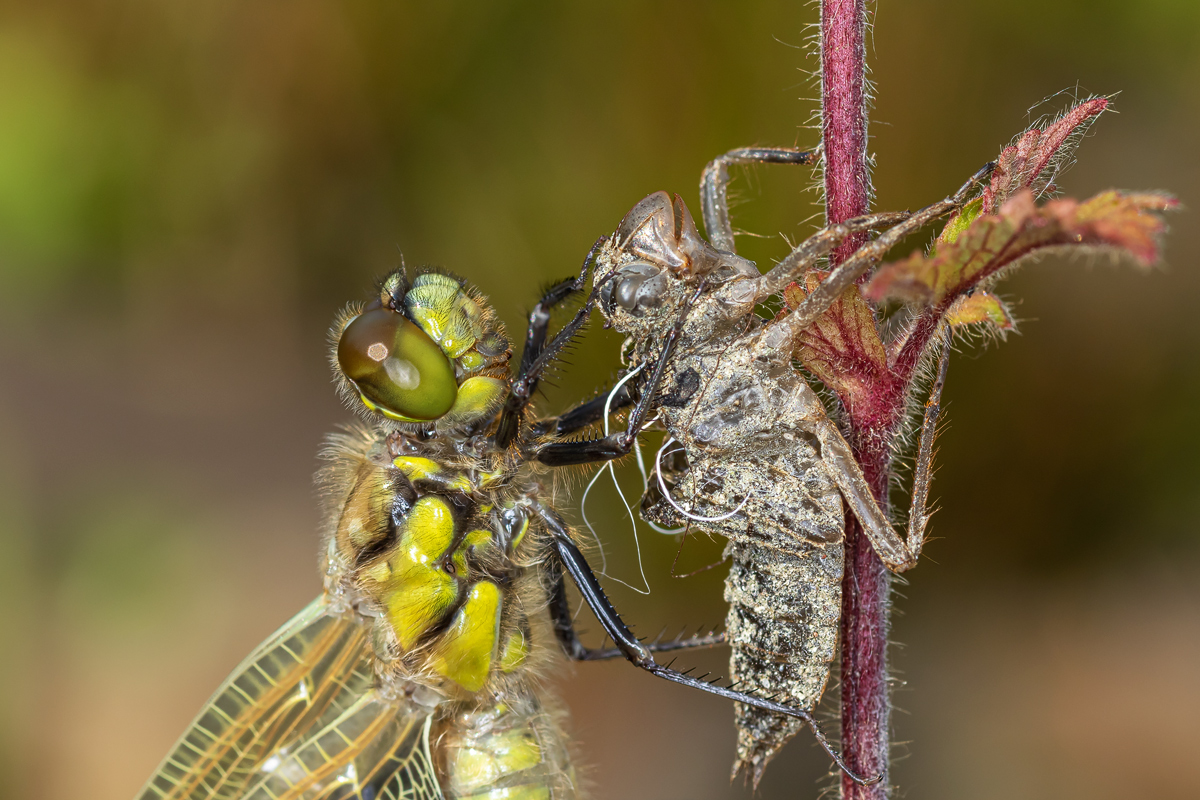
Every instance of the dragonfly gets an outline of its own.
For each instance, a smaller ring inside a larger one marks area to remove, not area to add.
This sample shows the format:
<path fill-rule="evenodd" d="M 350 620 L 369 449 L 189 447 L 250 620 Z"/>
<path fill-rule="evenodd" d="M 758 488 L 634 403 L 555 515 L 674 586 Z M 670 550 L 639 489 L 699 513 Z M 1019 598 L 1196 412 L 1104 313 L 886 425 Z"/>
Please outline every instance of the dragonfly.
<path fill-rule="evenodd" d="M 578 318 L 549 337 L 552 309 L 584 288 L 595 247 L 579 275 L 551 286 L 530 315 L 522 358 L 511 375 L 511 341 L 486 299 L 466 282 L 441 271 L 423 271 L 410 278 L 403 266 L 385 277 L 370 302 L 352 304 L 339 315 L 331 331 L 331 360 L 338 390 L 360 421 L 329 438 L 318 483 L 325 513 L 321 533 L 322 594 L 250 654 L 222 684 L 140 792 L 139 800 L 457 800 L 555 800 L 580 794 L 555 700 L 540 677 L 559 652 L 580 661 L 622 657 L 655 676 L 809 722 L 836 759 L 808 712 L 703 680 L 657 663 L 653 653 L 719 644 L 720 633 L 645 644 L 637 639 L 615 611 L 541 478 L 551 463 L 543 457 L 549 444 L 571 450 L 561 436 L 592 424 L 607 412 L 594 398 L 553 419 L 529 419 L 529 407 L 541 376 L 580 328 Z M 615 646 L 587 648 L 576 635 L 566 588 L 570 579 Z"/>
<path fill-rule="evenodd" d="M 902 538 L 877 503 L 840 430 L 792 360 L 796 338 L 899 241 L 934 220 L 961 208 L 994 165 L 986 166 L 948 198 L 915 212 L 871 214 L 824 228 L 795 247 L 785 259 L 765 274 L 736 252 L 726 197 L 730 165 L 753 163 L 813 164 L 816 154 L 793 148 L 742 148 L 713 160 L 700 180 L 703 217 L 712 242 L 704 241 L 682 199 L 658 191 L 637 203 L 596 255 L 597 306 L 609 325 L 625 335 L 629 380 L 610 399 L 617 407 L 639 397 L 623 430 L 586 443 L 550 444 L 542 458 L 561 465 L 581 458 L 618 459 L 630 453 L 640 433 L 652 423 L 667 431 L 641 509 L 647 521 L 683 532 L 688 524 L 725 537 L 731 565 L 725 588 L 731 678 L 744 690 L 778 698 L 795 708 L 814 709 L 825 690 L 836 649 L 841 608 L 845 507 L 858 518 L 882 561 L 896 573 L 915 566 L 923 544 L 933 444 L 949 347 L 942 348 L 923 419 L 907 530 Z M 756 786 L 768 762 L 799 729 L 802 719 L 739 703 L 734 711 L 739 743 L 734 775 L 744 770 Z M 847 237 L 871 231 L 883 231 L 830 272 L 794 310 L 769 321 L 755 310 L 805 274 Z"/>

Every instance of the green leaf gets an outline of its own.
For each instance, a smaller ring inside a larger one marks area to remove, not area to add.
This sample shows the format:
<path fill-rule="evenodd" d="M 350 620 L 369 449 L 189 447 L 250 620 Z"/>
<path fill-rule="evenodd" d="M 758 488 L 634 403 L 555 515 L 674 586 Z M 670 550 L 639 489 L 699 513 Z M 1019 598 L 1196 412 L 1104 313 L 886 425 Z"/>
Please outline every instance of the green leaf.
<path fill-rule="evenodd" d="M 961 297 L 951 305 L 947 311 L 945 319 L 952 327 L 960 327 L 976 324 L 981 324 L 1003 332 L 1015 329 L 1015 323 L 1007 307 L 997 296 L 985 291 L 977 291 L 972 294 Z"/>
<path fill-rule="evenodd" d="M 937 240 L 937 245 L 953 243 L 980 215 L 983 209 L 983 200 L 982 196 L 973 200 L 964 206 L 952 216 L 943 229 Z"/>

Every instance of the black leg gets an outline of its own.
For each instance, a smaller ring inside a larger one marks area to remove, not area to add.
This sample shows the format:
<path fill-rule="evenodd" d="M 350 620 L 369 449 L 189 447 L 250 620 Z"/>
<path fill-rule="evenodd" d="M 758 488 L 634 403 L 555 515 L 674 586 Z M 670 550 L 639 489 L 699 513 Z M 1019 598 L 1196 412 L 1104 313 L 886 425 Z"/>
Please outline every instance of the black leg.
<path fill-rule="evenodd" d="M 621 458 L 631 451 L 647 415 L 661 386 L 666 369 L 689 312 L 706 287 L 706 281 L 702 280 L 692 296 L 684 306 L 675 324 L 667 334 L 650 378 L 642 385 L 640 398 L 630 415 L 626 430 L 596 440 L 577 442 L 551 442 L 537 449 L 536 459 L 549 466 L 567 466 Z"/>
<path fill-rule="evenodd" d="M 565 654 L 574 661 L 596 661 L 624 657 L 624 652 L 618 648 L 588 648 L 579 639 L 574 628 L 571 609 L 567 598 L 565 581 L 560 562 L 551 558 L 545 565 L 552 583 L 548 607 L 554 627 L 556 637 Z M 725 633 L 713 633 L 685 638 L 681 636 L 667 641 L 656 641 L 644 645 L 650 652 L 667 652 L 676 650 L 705 648 L 721 645 L 726 642 Z"/>
<path fill-rule="evenodd" d="M 565 525 L 557 513 L 540 504 L 535 504 L 535 509 L 552 534 L 551 547 L 562 568 L 573 581 L 591 610 L 621 654 L 634 665 L 658 677 L 765 710 L 803 720 L 813 731 L 818 741 L 842 771 L 857 783 L 866 784 L 878 781 L 882 776 L 867 780 L 851 771 L 827 740 L 810 711 L 787 706 L 720 686 L 658 664 L 647 647 L 642 644 L 620 618 L 582 554 L 571 539 Z"/>
<path fill-rule="evenodd" d="M 563 436 L 579 430 L 603 419 L 606 405 L 610 412 L 625 408 L 634 403 L 634 395 L 628 384 L 624 384 L 614 391 L 608 391 L 567 411 L 560 416 L 540 419 L 533 423 L 532 430 L 538 436 L 549 434 L 557 436 Z"/>
<path fill-rule="evenodd" d="M 530 401 L 540 379 L 549 365 L 558 358 L 562 351 L 586 323 L 596 296 L 603 283 L 594 287 L 593 291 L 572 319 L 553 338 L 549 343 L 539 347 L 535 353 L 527 349 L 518 372 L 513 378 L 501 415 L 496 437 L 496 443 L 504 448 L 514 441 L 520 431 L 521 414 Z M 584 287 L 595 256 L 606 240 L 603 236 L 596 241 L 585 259 L 578 277 L 569 289 L 564 289 L 563 298 Z M 527 342 L 534 337 L 535 320 L 531 314 L 530 330 Z M 565 282 L 555 287 L 552 292 L 565 286 Z M 545 330 L 541 334 L 541 341 L 545 342 Z"/>
<path fill-rule="evenodd" d="M 564 338 L 565 329 L 555 336 L 548 349 L 546 344 L 551 309 L 576 292 L 582 291 L 595 255 L 606 239 L 600 238 L 593 246 L 585 259 L 577 278 L 564 280 L 549 289 L 530 314 L 526 340 L 519 369 L 513 379 L 501 414 L 496 436 L 497 444 L 507 446 L 515 439 L 519 431 L 522 413 L 531 399 L 546 365 L 553 359 L 542 359 L 549 349 L 555 357 L 582 326 L 577 324 Z M 589 300 L 575 317 L 586 319 L 591 304 Z"/>
<path fill-rule="evenodd" d="M 632 443 L 627 445 L 623 443 L 624 433 L 618 433 L 597 440 L 573 442 L 552 442 L 537 448 L 536 459 L 547 466 L 568 466 L 620 459 L 629 453 L 632 448 Z"/>
<path fill-rule="evenodd" d="M 551 314 L 553 308 L 580 290 L 582 275 L 577 278 L 569 278 L 550 287 L 530 313 L 526 339 L 515 381 L 526 375 L 544 349 L 548 332 Z M 530 386 L 529 393 L 521 398 L 510 394 L 502 411 L 496 439 L 505 445 L 513 440 L 519 427 L 522 413 L 536 387 L 536 379 Z"/>
<path fill-rule="evenodd" d="M 578 276 L 564 280 L 549 288 L 538 303 L 530 313 L 526 340 L 518 375 L 524 375 L 544 349 L 548 333 L 551 310 L 580 289 Z"/>

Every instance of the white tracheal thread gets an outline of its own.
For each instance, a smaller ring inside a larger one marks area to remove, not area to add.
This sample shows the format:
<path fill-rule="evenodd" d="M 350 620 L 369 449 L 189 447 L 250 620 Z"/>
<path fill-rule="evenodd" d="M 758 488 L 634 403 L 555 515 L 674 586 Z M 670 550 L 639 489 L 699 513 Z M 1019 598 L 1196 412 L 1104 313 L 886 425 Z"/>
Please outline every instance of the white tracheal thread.
<path fill-rule="evenodd" d="M 708 517 L 695 514 L 684 509 L 676 503 L 671 496 L 661 472 L 661 459 L 663 451 L 671 444 L 677 441 L 672 437 L 668 437 L 658 451 L 655 458 L 655 470 L 662 495 L 675 510 L 687 519 L 698 522 L 718 522 L 731 518 L 741 511 L 748 502 L 750 496 L 749 492 L 737 507 L 727 513 L 717 516 Z"/>
<path fill-rule="evenodd" d="M 635 517 L 631 508 L 617 480 L 613 464 L 610 460 L 600 468 L 590 481 L 583 494 L 580 508 L 583 519 L 599 549 L 601 558 L 601 567 L 599 574 L 623 585 L 640 594 L 649 595 L 650 589 L 644 571 Z M 613 484 L 624 505 L 631 520 L 639 570 L 645 588 L 641 589 L 613 576 L 607 574 L 607 563 L 606 556 L 601 540 L 587 516 L 586 507 L 587 497 L 595 483 L 606 470 L 611 476 Z M 604 433 L 606 438 L 610 433 L 610 416 L 612 399 L 625 383 L 638 374 L 646 365 L 641 364 L 617 382 L 607 396 L 604 408 Z"/>
<path fill-rule="evenodd" d="M 645 496 L 649 487 L 649 477 L 646 470 L 641 450 L 639 444 L 635 442 L 635 448 L 639 470 L 641 474 L 643 482 L 643 496 Z M 653 530 L 661 534 L 674 535 L 687 532 L 687 525 L 674 529 L 665 528 L 647 519 L 643 518 L 643 521 Z"/>

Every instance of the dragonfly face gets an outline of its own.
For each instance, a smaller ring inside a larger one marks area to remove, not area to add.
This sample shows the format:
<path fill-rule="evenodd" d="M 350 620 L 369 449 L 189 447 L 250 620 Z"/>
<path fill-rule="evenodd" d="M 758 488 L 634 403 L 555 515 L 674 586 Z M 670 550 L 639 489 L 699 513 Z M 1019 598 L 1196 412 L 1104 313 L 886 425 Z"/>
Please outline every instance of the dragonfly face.
<path fill-rule="evenodd" d="M 753 316 L 759 273 L 753 262 L 731 253 L 718 250 L 700 237 L 687 207 L 680 198 L 657 192 L 640 201 L 626 216 L 598 255 L 597 284 L 603 283 L 600 293 L 600 310 L 615 328 L 639 342 L 660 343 L 666 331 L 685 323 L 690 336 L 697 340 L 715 337 L 717 329 L 734 322 L 743 327 Z"/>
<path fill-rule="evenodd" d="M 453 277 L 437 272 L 421 273 L 409 284 L 402 270 L 386 277 L 378 299 L 361 308 L 351 307 L 343 313 L 333 328 L 335 376 L 350 404 L 397 422 L 417 424 L 436 422 L 444 428 L 481 419 L 494 412 L 507 386 L 510 347 L 502 326 L 480 297 Z"/>

